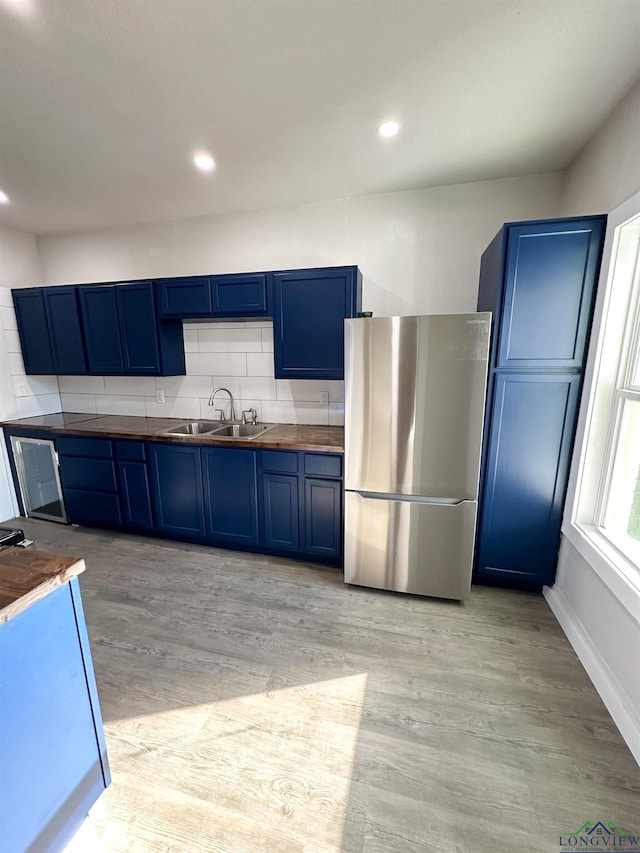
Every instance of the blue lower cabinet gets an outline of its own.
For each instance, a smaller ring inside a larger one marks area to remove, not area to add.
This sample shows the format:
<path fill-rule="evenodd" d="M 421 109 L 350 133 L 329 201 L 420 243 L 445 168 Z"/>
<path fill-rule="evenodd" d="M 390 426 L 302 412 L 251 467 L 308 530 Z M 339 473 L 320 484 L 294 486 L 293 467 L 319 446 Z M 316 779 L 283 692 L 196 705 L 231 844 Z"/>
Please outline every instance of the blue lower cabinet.
<path fill-rule="evenodd" d="M 128 527 L 143 529 L 153 529 L 153 521 L 149 483 L 146 463 L 134 461 L 119 461 L 118 468 L 123 524 Z"/>
<path fill-rule="evenodd" d="M 581 378 L 579 374 L 512 373 L 496 373 L 493 394 L 491 428 L 482 498 L 477 547 L 477 574 L 480 579 L 541 585 L 553 582 L 558 549 L 562 514 Z"/>
<path fill-rule="evenodd" d="M 293 475 L 284 475 L 267 473 L 262 475 L 261 494 L 262 518 L 262 543 L 271 548 L 296 551 L 300 550 L 299 521 L 299 500 L 298 477 Z"/>
<path fill-rule="evenodd" d="M 156 526 L 158 530 L 180 536 L 190 536 L 204 538 L 205 531 L 201 450 L 197 447 L 167 443 L 161 444 L 148 444 L 152 495 L 155 513 Z"/>
<path fill-rule="evenodd" d="M 100 527 L 104 526 L 111 527 L 121 526 L 122 519 L 118 495 L 100 492 L 88 491 L 65 487 L 63 490 L 65 505 L 69 522 L 76 524 Z"/>
<path fill-rule="evenodd" d="M 339 557 L 342 552 L 342 481 L 305 478 L 305 552 L 312 554 L 323 555 L 329 557 Z"/>
<path fill-rule="evenodd" d="M 256 544 L 258 540 L 257 482 L 256 465 L 256 453 L 252 450 L 225 448 L 202 448 L 202 458 L 204 485 L 204 500 L 207 537 L 219 541 L 241 544 Z"/>
<path fill-rule="evenodd" d="M 77 577 L 73 579 L 0 626 L 0 655 L 2 674 L 0 678 L 0 822 L 2 851 L 62 851 L 86 818 L 87 812 L 111 781 L 96 686 Z"/>

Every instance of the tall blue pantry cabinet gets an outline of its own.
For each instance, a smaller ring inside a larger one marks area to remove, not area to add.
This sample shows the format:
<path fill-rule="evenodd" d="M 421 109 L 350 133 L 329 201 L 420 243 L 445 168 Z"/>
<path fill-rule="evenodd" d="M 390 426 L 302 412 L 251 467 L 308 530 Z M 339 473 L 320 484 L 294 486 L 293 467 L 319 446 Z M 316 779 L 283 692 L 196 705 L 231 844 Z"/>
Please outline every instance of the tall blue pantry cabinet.
<path fill-rule="evenodd" d="M 605 215 L 505 224 L 481 257 L 478 310 L 494 312 L 486 414 L 475 575 L 476 581 L 512 586 L 540 587 L 554 582 L 561 521 L 576 423 L 594 299 L 603 243 L 606 219 Z"/>

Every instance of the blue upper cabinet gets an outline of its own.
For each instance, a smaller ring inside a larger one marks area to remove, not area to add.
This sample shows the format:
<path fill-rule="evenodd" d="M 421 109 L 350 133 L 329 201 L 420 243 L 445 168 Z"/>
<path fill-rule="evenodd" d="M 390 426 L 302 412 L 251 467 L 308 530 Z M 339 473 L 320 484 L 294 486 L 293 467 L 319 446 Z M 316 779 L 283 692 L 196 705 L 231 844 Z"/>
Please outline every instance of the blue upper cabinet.
<path fill-rule="evenodd" d="M 273 278 L 275 377 L 281 378 L 344 379 L 344 319 L 356 316 L 360 310 L 361 296 L 361 275 L 356 266 L 280 272 L 274 273 Z"/>
<path fill-rule="evenodd" d="M 26 374 L 51 374 L 55 373 L 44 300 L 43 288 L 31 288 L 11 291 L 15 308 L 25 370 Z"/>
<path fill-rule="evenodd" d="M 158 310 L 161 317 L 185 318 L 210 317 L 212 313 L 212 296 L 211 283 L 209 277 L 200 277 L 178 278 L 165 279 L 157 281 Z"/>
<path fill-rule="evenodd" d="M 119 318 L 125 373 L 148 374 L 160 374 L 160 354 L 155 325 L 152 282 L 137 282 L 116 287 L 116 296 Z"/>
<path fill-rule="evenodd" d="M 89 373 L 100 375 L 120 374 L 124 372 L 115 286 L 84 286 L 79 288 L 79 295 L 86 342 Z"/>
<path fill-rule="evenodd" d="M 219 275 L 207 277 L 200 277 L 165 279 L 157 281 L 158 309 L 161 317 L 174 318 L 197 318 L 214 319 L 218 317 L 260 317 L 270 315 L 270 294 L 271 273 L 259 272 L 260 273 Z"/>
<path fill-rule="evenodd" d="M 252 274 L 238 274 L 211 276 L 212 298 L 212 308 L 214 316 L 258 317 L 270 314 L 269 305 L 269 294 L 271 279 L 271 273 L 256 273 Z"/>
<path fill-rule="evenodd" d="M 86 374 L 87 366 L 77 292 L 77 288 L 71 286 L 45 288 L 43 292 L 48 324 L 53 360 L 54 372 L 58 374 Z"/>
<path fill-rule="evenodd" d="M 581 367 L 583 363 L 591 314 L 590 308 L 598 272 L 604 234 L 604 220 L 600 217 L 509 226 L 507 230 L 505 281 L 497 368 L 569 369 Z"/>

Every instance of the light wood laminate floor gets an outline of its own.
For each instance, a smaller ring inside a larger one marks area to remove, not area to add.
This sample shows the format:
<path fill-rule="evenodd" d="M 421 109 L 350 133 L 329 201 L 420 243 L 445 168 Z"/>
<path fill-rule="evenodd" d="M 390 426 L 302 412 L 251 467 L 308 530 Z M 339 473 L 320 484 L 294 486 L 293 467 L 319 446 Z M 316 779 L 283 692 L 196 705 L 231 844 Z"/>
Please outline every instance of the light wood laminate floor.
<path fill-rule="evenodd" d="M 80 579 L 105 724 L 113 783 L 98 803 L 74 850 L 138 853 L 229 851 L 236 853 L 431 853 L 509 853 L 513 851 L 559 851 L 559 836 L 597 819 L 640 830 L 640 771 L 542 596 L 477 587 L 466 605 L 345 587 L 339 571 L 314 565 L 27 520 L 18 521 L 38 548 L 85 557 L 88 569 Z"/>

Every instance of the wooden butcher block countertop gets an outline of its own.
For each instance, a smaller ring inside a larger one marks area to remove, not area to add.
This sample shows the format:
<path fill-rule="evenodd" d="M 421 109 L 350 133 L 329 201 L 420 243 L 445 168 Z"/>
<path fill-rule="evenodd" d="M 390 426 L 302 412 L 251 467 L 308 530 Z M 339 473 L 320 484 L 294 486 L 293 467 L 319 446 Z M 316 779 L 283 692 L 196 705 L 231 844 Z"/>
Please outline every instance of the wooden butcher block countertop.
<path fill-rule="evenodd" d="M 202 445 L 257 447 L 264 449 L 279 449 L 336 452 L 344 452 L 344 428 L 340 426 L 327 426 L 280 424 L 254 439 L 221 438 L 209 435 L 183 436 L 165 433 L 167 429 L 185 423 L 188 419 L 151 418 L 134 416 L 98 415 L 67 413 L 60 413 L 2 422 L 3 426 L 75 435 L 99 436 L 109 438 L 135 439 L 197 444 Z"/>
<path fill-rule="evenodd" d="M 22 612 L 48 594 L 85 570 L 84 560 L 71 556 L 62 556 L 15 547 L 0 547 L 0 625 Z"/>

